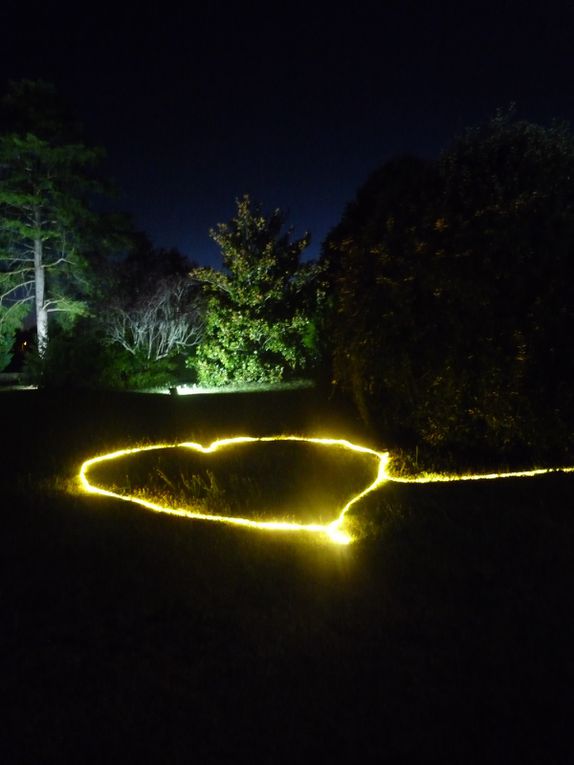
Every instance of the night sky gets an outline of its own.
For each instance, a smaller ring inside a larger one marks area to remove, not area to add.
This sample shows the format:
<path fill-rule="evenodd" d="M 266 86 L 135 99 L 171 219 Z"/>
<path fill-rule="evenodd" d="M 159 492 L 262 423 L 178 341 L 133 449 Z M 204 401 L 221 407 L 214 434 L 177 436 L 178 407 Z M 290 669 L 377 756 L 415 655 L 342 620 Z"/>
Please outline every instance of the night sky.
<path fill-rule="evenodd" d="M 218 250 L 209 238 L 208 228 L 232 218 L 235 198 L 247 192 L 267 209 L 282 207 L 298 235 L 310 229 L 313 240 L 310 255 L 318 255 L 321 243 L 367 176 L 390 157 L 406 152 L 435 158 L 463 128 L 491 117 L 497 109 L 516 102 L 518 116 L 547 124 L 555 117 L 574 123 L 574 2 L 411 2 L 345 3 L 341 9 L 322 3 L 211 2 L 200 7 L 154 2 L 130 10 L 120 3 L 64 9 L 53 3 L 40 4 L 4 1 L 0 10 L 1 39 L 0 72 L 2 91 L 9 79 L 40 78 L 53 82 L 82 121 L 90 141 L 107 149 L 106 173 L 121 190 L 117 203 L 159 247 L 175 246 L 197 262 L 219 265 Z"/>

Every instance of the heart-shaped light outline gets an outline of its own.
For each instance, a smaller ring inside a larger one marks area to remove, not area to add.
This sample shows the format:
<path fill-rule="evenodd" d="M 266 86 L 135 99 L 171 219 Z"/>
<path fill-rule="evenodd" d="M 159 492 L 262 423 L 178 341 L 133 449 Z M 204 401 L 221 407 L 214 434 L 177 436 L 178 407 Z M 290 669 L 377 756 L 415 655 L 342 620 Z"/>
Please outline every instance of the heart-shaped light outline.
<path fill-rule="evenodd" d="M 80 484 L 84 491 L 127 501 L 140 505 L 150 510 L 191 519 L 230 524 L 270 531 L 296 531 L 323 534 L 332 542 L 340 544 L 349 544 L 352 540 L 351 536 L 342 529 L 345 515 L 355 503 L 389 479 L 386 468 L 389 457 L 388 452 L 378 452 L 372 449 L 352 443 L 345 439 L 319 438 L 296 436 L 273 436 L 263 437 L 240 436 L 213 441 L 207 448 L 197 442 L 182 442 L 173 444 L 155 444 L 118 450 L 86 460 L 81 466 L 79 473 Z M 243 443 L 268 442 L 274 441 L 291 441 L 339 447 L 355 452 L 370 455 L 377 460 L 377 472 L 375 480 L 365 489 L 353 497 L 340 511 L 335 520 L 328 524 L 305 524 L 283 521 L 257 521 L 240 517 L 207 514 L 185 508 L 171 508 L 131 495 L 118 493 L 92 485 L 88 479 L 89 470 L 97 464 L 140 452 L 181 447 L 188 448 L 204 454 L 212 453 L 222 448 Z"/>
<path fill-rule="evenodd" d="M 341 439 L 283 435 L 262 437 L 242 436 L 216 440 L 206 447 L 196 442 L 185 442 L 166 444 L 155 444 L 118 450 L 89 459 L 82 463 L 79 473 L 80 486 L 87 492 L 115 498 L 134 503 L 154 511 L 191 519 L 223 523 L 270 531 L 296 531 L 323 534 L 332 542 L 339 544 L 348 544 L 353 541 L 351 536 L 343 530 L 344 518 L 350 508 L 362 498 L 388 481 L 402 483 L 421 483 L 484 480 L 504 478 L 533 477 L 555 472 L 574 473 L 574 467 L 545 468 L 501 473 L 477 474 L 449 474 L 427 473 L 416 476 L 392 476 L 386 471 L 390 457 L 389 452 L 382 452 Z M 127 455 L 147 451 L 183 447 L 205 454 L 212 453 L 224 447 L 244 443 L 269 442 L 291 441 L 339 447 L 355 452 L 370 455 L 378 461 L 378 467 L 375 479 L 367 488 L 355 495 L 341 510 L 335 520 L 328 524 L 305 524 L 283 521 L 259 521 L 233 516 L 211 515 L 183 508 L 166 507 L 139 497 L 113 492 L 91 484 L 87 476 L 90 468 L 99 463 L 112 460 Z"/>

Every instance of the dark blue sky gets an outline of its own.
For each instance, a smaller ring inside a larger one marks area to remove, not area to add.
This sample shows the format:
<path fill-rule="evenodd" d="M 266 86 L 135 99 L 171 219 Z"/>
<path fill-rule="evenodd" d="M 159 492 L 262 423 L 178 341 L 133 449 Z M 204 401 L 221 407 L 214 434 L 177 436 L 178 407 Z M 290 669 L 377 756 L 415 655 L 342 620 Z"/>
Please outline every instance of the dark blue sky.
<path fill-rule="evenodd" d="M 235 198 L 248 192 L 268 209 L 278 206 L 286 211 L 297 235 L 309 229 L 313 235 L 312 256 L 367 176 L 391 156 L 406 152 L 432 157 L 438 155 L 456 133 L 516 101 L 519 116 L 547 124 L 553 117 L 574 121 L 574 4 L 555 0 L 537 4 L 502 0 L 495 2 L 356 2 L 338 10 L 328 3 L 212 2 L 202 8 L 183 8 L 171 2 L 145 4 L 137 11 L 117 3 L 65 10 L 48 3 L 34 5 L 4 1 L 0 13 L 3 43 L 0 58 L 2 80 L 39 77 L 54 82 L 83 122 L 92 141 L 107 148 L 107 170 L 122 191 L 118 203 L 159 246 L 175 246 L 198 262 L 218 264 L 217 249 L 208 236 L 209 228 L 232 217 Z"/>

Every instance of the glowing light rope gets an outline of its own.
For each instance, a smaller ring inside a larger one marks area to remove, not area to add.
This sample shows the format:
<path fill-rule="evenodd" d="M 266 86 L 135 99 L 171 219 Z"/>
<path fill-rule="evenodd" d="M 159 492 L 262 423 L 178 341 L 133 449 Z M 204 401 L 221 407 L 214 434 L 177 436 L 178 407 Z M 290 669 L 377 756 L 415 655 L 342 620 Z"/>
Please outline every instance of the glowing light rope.
<path fill-rule="evenodd" d="M 81 466 L 79 473 L 80 485 L 86 492 L 128 501 L 153 511 L 191 519 L 222 523 L 269 531 L 296 531 L 323 534 L 331 541 L 340 544 L 349 544 L 353 539 L 342 529 L 345 516 L 353 505 L 386 482 L 416 483 L 446 482 L 535 476 L 556 472 L 574 472 L 574 467 L 567 467 L 484 474 L 424 474 L 412 477 L 393 476 L 388 472 L 389 452 L 378 452 L 367 447 L 354 444 L 344 439 L 303 437 L 297 436 L 279 436 L 261 437 L 239 436 L 217 440 L 207 446 L 194 442 L 184 442 L 172 444 L 158 444 L 122 449 L 86 460 Z M 204 513 L 186 508 L 171 508 L 134 495 L 122 494 L 97 486 L 88 479 L 89 472 L 95 465 L 112 461 L 125 456 L 148 451 L 178 448 L 186 448 L 204 454 L 211 454 L 225 447 L 245 443 L 279 441 L 301 442 L 336 447 L 371 456 L 377 463 L 376 476 L 372 483 L 345 504 L 334 521 L 328 524 L 310 523 L 300 523 L 288 521 L 258 521 L 240 517 Z"/>
<path fill-rule="evenodd" d="M 124 500 L 140 505 L 150 510 L 191 519 L 223 523 L 270 531 L 298 531 L 325 534 L 331 541 L 341 544 L 348 544 L 352 538 L 341 529 L 343 518 L 353 504 L 375 489 L 388 478 L 386 474 L 387 453 L 380 453 L 366 447 L 353 444 L 343 439 L 319 438 L 307 438 L 295 436 L 249 437 L 248 435 L 217 440 L 207 446 L 192 442 L 184 442 L 173 444 L 159 444 L 123 449 L 86 460 L 80 468 L 79 478 L 82 488 L 87 492 Z M 342 509 L 336 519 L 328 524 L 310 523 L 299 523 L 288 521 L 258 521 L 241 517 L 210 514 L 192 510 L 187 508 L 172 508 L 132 495 L 118 493 L 98 486 L 90 482 L 87 475 L 95 465 L 111 461 L 129 455 L 147 451 L 168 449 L 179 447 L 187 448 L 203 454 L 211 454 L 225 447 L 244 443 L 290 441 L 339 447 L 347 450 L 372 456 L 377 461 L 377 471 L 375 480 L 361 492 L 353 497 Z"/>
<path fill-rule="evenodd" d="M 452 474 L 424 473 L 418 476 L 399 477 L 397 476 L 388 476 L 388 480 L 397 483 L 425 483 L 446 482 L 503 479 L 508 478 L 533 477 L 553 473 L 567 473 L 574 472 L 574 467 L 555 467 L 553 468 L 546 468 L 498 473 L 478 474 Z"/>

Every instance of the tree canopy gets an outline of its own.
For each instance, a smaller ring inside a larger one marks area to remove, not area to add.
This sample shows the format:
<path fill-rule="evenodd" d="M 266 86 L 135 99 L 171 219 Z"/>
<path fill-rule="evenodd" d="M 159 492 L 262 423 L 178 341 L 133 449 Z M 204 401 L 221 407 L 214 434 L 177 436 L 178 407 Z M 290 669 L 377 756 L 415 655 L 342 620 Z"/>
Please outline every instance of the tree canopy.
<path fill-rule="evenodd" d="M 317 298 L 316 286 L 317 264 L 301 264 L 301 255 L 309 243 L 308 235 L 293 241 L 291 229 L 284 230 L 284 214 L 278 209 L 265 216 L 260 204 L 253 203 L 247 195 L 237 201 L 236 216 L 228 223 L 219 225 L 209 233 L 221 248 L 224 270 L 200 268 L 194 270 L 190 276 L 202 285 L 206 298 L 204 337 L 190 363 L 197 369 L 199 382 L 206 385 L 252 382 L 274 382 L 305 373 L 314 358 L 313 313 Z"/>
<path fill-rule="evenodd" d="M 73 317 L 84 312 L 87 268 L 86 255 L 91 244 L 95 218 L 91 204 L 93 195 L 102 188 L 94 179 L 92 169 L 102 156 L 101 150 L 88 147 L 71 137 L 74 132 L 61 113 L 51 87 L 41 83 L 26 82 L 13 85 L 4 102 L 9 117 L 6 121 L 11 130 L 0 134 L 0 334 L 6 339 L 28 311 L 33 310 L 36 324 L 39 352 L 44 355 L 48 342 L 48 320 L 50 316 Z"/>
<path fill-rule="evenodd" d="M 500 114 L 484 125 L 466 131 L 435 163 L 408 158 L 391 161 L 369 179 L 328 239 L 323 252 L 332 277 L 334 311 L 332 317 L 334 372 L 339 385 L 352 392 L 364 418 L 393 438 L 440 447 L 452 445 L 474 448 L 545 450 L 565 445 L 572 433 L 574 365 L 569 349 L 574 328 L 574 308 L 570 295 L 574 258 L 574 138 L 562 124 L 546 128 Z"/>

